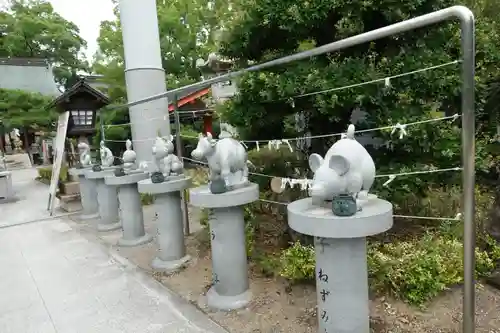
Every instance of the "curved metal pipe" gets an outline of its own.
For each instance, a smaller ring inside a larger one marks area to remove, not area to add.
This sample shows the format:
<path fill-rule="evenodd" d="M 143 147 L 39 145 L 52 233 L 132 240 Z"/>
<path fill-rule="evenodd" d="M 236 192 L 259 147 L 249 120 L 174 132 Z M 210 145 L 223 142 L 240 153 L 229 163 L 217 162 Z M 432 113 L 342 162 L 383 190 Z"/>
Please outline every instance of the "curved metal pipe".
<path fill-rule="evenodd" d="M 305 51 L 244 69 L 172 90 L 168 93 L 179 94 L 188 89 L 205 88 L 213 84 L 231 79 L 250 71 L 256 71 L 319 55 L 344 49 L 357 45 L 455 18 L 459 19 L 461 27 L 462 75 L 462 137 L 463 171 L 464 231 L 464 279 L 463 314 L 463 333 L 475 333 L 475 330 L 475 231 L 474 214 L 475 210 L 474 203 L 475 171 L 475 125 L 474 102 L 475 94 L 474 90 L 475 60 L 475 45 L 474 14 L 465 6 L 454 6 L 445 9 L 394 24 Z M 163 98 L 168 94 L 162 93 L 123 105 L 128 107 Z"/>
<path fill-rule="evenodd" d="M 257 71 L 323 54 L 340 50 L 400 33 L 448 20 L 452 18 L 458 18 L 461 22 L 463 27 L 472 24 L 473 27 L 474 18 L 472 13 L 467 7 L 461 6 L 453 6 L 448 8 L 397 23 L 338 41 L 334 42 L 309 50 L 298 53 L 246 68 L 238 71 L 232 72 L 203 81 L 170 90 L 168 94 L 182 94 L 185 90 L 209 88 L 212 84 L 229 80 L 238 77 L 247 72 Z M 166 97 L 167 93 L 162 93 L 122 105 L 119 107 L 128 107 L 148 102 L 154 100 Z"/>

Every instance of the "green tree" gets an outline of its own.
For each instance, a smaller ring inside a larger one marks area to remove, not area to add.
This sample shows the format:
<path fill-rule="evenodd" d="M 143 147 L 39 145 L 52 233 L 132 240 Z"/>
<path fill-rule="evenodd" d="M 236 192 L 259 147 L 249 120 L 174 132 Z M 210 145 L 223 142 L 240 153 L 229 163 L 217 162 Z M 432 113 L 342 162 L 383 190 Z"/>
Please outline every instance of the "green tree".
<path fill-rule="evenodd" d="M 31 93 L 19 90 L 0 89 L 0 120 L 5 129 L 10 130 L 17 128 L 22 129 L 29 128 L 35 130 L 45 130 L 53 128 L 52 123 L 57 120 L 57 115 L 55 111 L 51 109 L 47 110 L 46 105 L 51 102 L 52 98 L 36 93 Z"/>
<path fill-rule="evenodd" d="M 0 13 L 0 57 L 39 57 L 47 59 L 54 67 L 54 75 L 58 84 L 65 86 L 67 81 L 78 71 L 88 69 L 88 64 L 83 59 L 82 48 L 86 47 L 86 42 L 80 37 L 78 27 L 73 23 L 66 20 L 54 11 L 49 1 L 43 0 L 9 0 L 7 9 Z"/>
<path fill-rule="evenodd" d="M 183 0 L 181 1 L 157 1 L 157 10 L 163 66 L 166 71 L 167 85 L 169 89 L 191 83 L 199 80 L 200 74 L 195 65 L 198 58 L 206 58 L 210 52 L 216 50 L 217 40 L 217 33 L 222 27 L 222 23 L 229 21 L 231 10 L 227 3 L 197 0 Z M 115 1 L 115 21 L 102 21 L 98 41 L 99 49 L 94 59 L 93 69 L 96 73 L 103 74 L 112 86 L 110 93 L 112 98 L 125 97 L 123 68 L 124 70 L 124 62 L 122 34 L 118 7 Z"/>
<path fill-rule="evenodd" d="M 460 54 L 459 27 L 456 22 L 447 22 L 398 35 L 337 52 L 246 75 L 239 82 L 240 93 L 223 110 L 225 119 L 242 129 L 242 135 L 248 139 L 270 139 L 269 132 L 274 138 L 299 135 L 293 125 L 295 112 L 304 111 L 308 116 L 308 130 L 315 134 L 334 133 L 345 131 L 353 109 L 360 108 L 368 113 L 366 120 L 357 129 L 378 127 L 398 123 L 405 123 L 446 114 L 460 113 L 460 69 L 458 65 L 394 79 L 388 88 L 382 83 L 292 99 L 292 96 L 368 81 L 457 60 Z M 242 14 L 227 28 L 220 53 L 243 63 L 250 61 L 261 62 L 325 44 L 447 7 L 456 4 L 450 0 L 417 0 L 398 2 L 387 0 L 359 0 L 351 1 L 313 0 L 304 5 L 288 0 L 257 0 L 240 4 Z M 410 134 L 401 140 L 387 131 L 373 132 L 375 136 L 386 142 L 388 146 L 372 151 L 379 169 L 422 168 L 432 166 L 447 167 L 461 164 L 459 123 L 442 122 L 408 128 Z M 493 129 L 484 101 L 490 79 L 499 73 L 498 23 L 484 15 L 478 19 L 476 30 L 478 51 L 476 68 L 478 140 L 488 141 Z M 486 174 L 490 171 L 489 154 L 483 149 L 478 149 L 478 169 Z M 419 190 L 426 181 L 440 183 L 451 180 L 436 175 L 406 187 L 408 192 Z M 324 153 L 332 141 L 313 140 L 313 151 Z"/>
<path fill-rule="evenodd" d="M 196 59 L 201 58 L 207 59 L 209 53 L 217 49 L 217 33 L 232 17 L 231 13 L 236 7 L 228 2 L 193 0 L 183 0 L 179 1 L 166 0 L 157 2 L 157 11 L 163 67 L 165 68 L 167 88 L 171 89 L 195 82 L 200 80 L 200 73 L 196 66 Z M 100 34 L 98 39 L 99 51 L 94 55 L 93 72 L 104 75 L 104 80 L 108 85 L 108 94 L 115 105 L 126 102 L 126 94 L 124 70 L 124 56 L 119 8 L 115 0 L 115 19 L 111 21 L 102 21 L 100 29 Z M 128 123 L 128 113 L 126 109 L 119 109 L 111 112 L 104 113 L 103 119 L 106 124 Z M 130 136 L 128 127 L 116 127 L 106 130 L 106 137 L 115 140 L 122 140 Z"/>

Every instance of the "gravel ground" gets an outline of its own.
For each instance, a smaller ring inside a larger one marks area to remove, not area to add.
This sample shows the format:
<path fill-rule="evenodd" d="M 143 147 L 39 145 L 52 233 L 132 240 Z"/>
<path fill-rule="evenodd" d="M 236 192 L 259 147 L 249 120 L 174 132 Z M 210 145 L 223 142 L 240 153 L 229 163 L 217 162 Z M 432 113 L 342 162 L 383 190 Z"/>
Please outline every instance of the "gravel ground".
<path fill-rule="evenodd" d="M 169 276 L 153 272 L 149 265 L 157 249 L 155 242 L 134 248 L 118 248 L 114 246 L 122 232 L 118 231 L 96 235 L 91 226 L 79 224 L 80 231 L 89 237 L 109 245 L 139 267 L 149 272 L 155 278 L 198 306 L 212 318 L 232 333 L 301 333 L 316 332 L 316 317 L 315 310 L 316 300 L 315 287 L 311 285 L 290 285 L 283 279 L 262 276 L 253 265 L 249 263 L 251 286 L 253 300 L 247 309 L 229 312 L 212 312 L 206 307 L 205 294 L 211 283 L 211 262 L 207 236 L 198 223 L 198 211 L 190 210 L 191 229 L 195 232 L 186 238 L 187 251 L 193 258 L 188 267 L 179 273 Z M 371 298 L 372 333 L 461 333 L 461 290 L 457 288 L 449 291 L 438 297 L 423 310 L 411 307 L 402 302 L 386 297 Z M 500 292 L 491 287 L 479 285 L 477 291 L 477 333 L 500 333 Z M 144 209 L 147 232 L 156 235 L 156 223 L 153 209 L 149 206 Z"/>

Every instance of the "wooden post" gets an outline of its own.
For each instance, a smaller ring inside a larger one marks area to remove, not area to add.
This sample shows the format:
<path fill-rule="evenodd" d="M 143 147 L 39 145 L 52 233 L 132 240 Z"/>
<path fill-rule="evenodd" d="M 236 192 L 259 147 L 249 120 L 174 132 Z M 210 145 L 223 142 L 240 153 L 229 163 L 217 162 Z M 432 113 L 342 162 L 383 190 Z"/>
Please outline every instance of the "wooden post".
<path fill-rule="evenodd" d="M 205 114 L 203 117 L 204 128 L 203 130 L 205 134 L 209 132 L 213 134 L 213 117 L 211 113 L 209 114 Z"/>
<path fill-rule="evenodd" d="M 178 100 L 175 94 L 173 99 L 174 113 L 174 117 L 176 132 L 176 143 L 177 155 L 182 163 L 183 162 L 182 151 L 182 144 L 180 120 L 178 109 Z M 190 229 L 188 213 L 188 208 L 186 200 L 186 190 L 181 190 L 181 195 L 182 209 L 183 213 L 184 231 L 185 235 L 190 235 Z"/>
<path fill-rule="evenodd" d="M 4 128 L 0 126 L 0 151 L 5 154 L 6 150 L 5 149 L 6 142 L 5 141 L 5 135 Z"/>
<path fill-rule="evenodd" d="M 26 125 L 23 129 L 24 135 L 24 142 L 25 150 L 28 155 L 32 166 L 34 165 L 34 162 L 33 157 L 31 153 L 29 139 L 28 132 L 28 128 Z"/>

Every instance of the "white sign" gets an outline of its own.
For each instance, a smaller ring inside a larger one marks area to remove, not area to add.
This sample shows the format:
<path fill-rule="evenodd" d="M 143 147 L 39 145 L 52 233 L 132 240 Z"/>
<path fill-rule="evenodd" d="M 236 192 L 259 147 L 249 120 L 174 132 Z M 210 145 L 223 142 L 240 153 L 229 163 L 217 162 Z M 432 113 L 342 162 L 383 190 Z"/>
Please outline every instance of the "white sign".
<path fill-rule="evenodd" d="M 56 138 L 54 150 L 54 160 L 52 168 L 52 174 L 50 186 L 49 191 L 48 210 L 50 211 L 50 215 L 53 215 L 55 197 L 58 186 L 58 183 L 63 159 L 65 143 L 67 131 L 69 116 L 69 110 L 59 115 Z"/>

